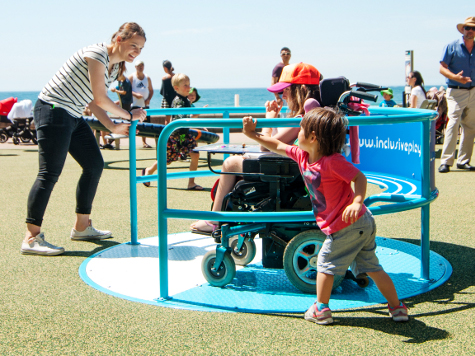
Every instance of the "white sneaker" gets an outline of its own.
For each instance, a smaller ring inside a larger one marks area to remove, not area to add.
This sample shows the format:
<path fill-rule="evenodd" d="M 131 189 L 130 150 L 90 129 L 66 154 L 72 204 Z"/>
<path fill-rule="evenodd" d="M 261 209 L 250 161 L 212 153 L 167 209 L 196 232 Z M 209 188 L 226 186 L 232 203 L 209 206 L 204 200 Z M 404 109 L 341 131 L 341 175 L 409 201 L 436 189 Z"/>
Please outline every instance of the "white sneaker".
<path fill-rule="evenodd" d="M 111 231 L 104 230 L 104 231 L 96 229 L 92 226 L 92 221 L 90 221 L 89 226 L 83 231 L 78 231 L 73 228 L 71 232 L 71 239 L 74 240 L 100 240 L 107 239 L 112 237 L 112 235 Z"/>
<path fill-rule="evenodd" d="M 50 255 L 48 256 L 58 255 L 64 253 L 64 248 L 55 246 L 45 241 L 43 232 L 35 236 L 33 241 L 29 242 L 23 242 L 20 250 L 22 254 Z"/>

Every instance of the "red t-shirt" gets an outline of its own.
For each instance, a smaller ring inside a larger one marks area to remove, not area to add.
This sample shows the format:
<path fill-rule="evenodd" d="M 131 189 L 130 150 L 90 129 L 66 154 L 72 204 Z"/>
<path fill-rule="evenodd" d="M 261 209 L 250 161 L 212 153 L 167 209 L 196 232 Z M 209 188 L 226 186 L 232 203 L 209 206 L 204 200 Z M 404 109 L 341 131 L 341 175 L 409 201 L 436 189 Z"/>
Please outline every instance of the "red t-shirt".
<path fill-rule="evenodd" d="M 346 223 L 342 220 L 342 214 L 346 207 L 352 203 L 354 199 L 354 192 L 351 186 L 351 182 L 360 171 L 354 165 L 349 162 L 340 154 L 334 154 L 330 156 L 325 156 L 313 164 L 308 164 L 308 153 L 295 146 L 288 146 L 286 150 L 287 156 L 298 163 L 300 171 L 311 197 L 312 206 L 316 221 L 321 230 L 327 235 L 334 233 L 350 225 L 350 222 Z M 361 217 L 367 210 L 364 204 L 357 218 Z"/>

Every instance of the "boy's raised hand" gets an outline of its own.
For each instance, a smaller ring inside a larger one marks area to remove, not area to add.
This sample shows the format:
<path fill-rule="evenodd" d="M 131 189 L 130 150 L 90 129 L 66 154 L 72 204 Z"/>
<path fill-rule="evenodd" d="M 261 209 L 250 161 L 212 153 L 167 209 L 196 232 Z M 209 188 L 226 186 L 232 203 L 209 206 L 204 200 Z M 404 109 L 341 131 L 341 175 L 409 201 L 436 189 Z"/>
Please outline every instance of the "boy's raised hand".
<path fill-rule="evenodd" d="M 243 133 L 248 137 L 254 140 L 267 149 L 271 151 L 279 154 L 285 156 L 286 154 L 286 148 L 288 145 L 272 137 L 260 134 L 255 131 L 257 124 L 257 120 L 256 120 L 249 116 L 243 118 Z"/>
<path fill-rule="evenodd" d="M 255 132 L 257 121 L 252 118 L 252 116 L 248 116 L 243 118 L 243 133 L 248 136 L 253 133 Z"/>

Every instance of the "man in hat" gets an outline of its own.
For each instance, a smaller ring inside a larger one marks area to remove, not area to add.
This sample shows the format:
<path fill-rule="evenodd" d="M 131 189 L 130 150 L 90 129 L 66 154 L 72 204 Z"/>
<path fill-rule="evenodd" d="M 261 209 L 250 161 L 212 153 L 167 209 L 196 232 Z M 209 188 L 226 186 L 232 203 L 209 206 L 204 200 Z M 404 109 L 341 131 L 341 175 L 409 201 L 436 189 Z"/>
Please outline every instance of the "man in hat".
<path fill-rule="evenodd" d="M 272 76 L 271 85 L 273 85 L 277 83 L 278 82 L 282 72 L 283 68 L 288 65 L 291 57 L 291 52 L 289 48 L 287 47 L 283 47 L 280 52 L 281 60 L 274 68 L 272 72 Z M 281 104 L 282 100 L 280 96 L 281 93 L 274 93 L 277 103 Z"/>
<path fill-rule="evenodd" d="M 457 168 L 465 170 L 475 171 L 475 167 L 469 165 L 473 150 L 475 134 L 475 63 L 473 51 L 475 32 L 475 17 L 468 17 L 465 22 L 457 25 L 458 31 L 463 34 L 463 37 L 451 43 L 446 46 L 440 63 L 440 73 L 448 79 L 446 81 L 448 88 L 446 95 L 448 108 L 448 122 L 445 131 L 445 135 L 444 144 L 441 157 L 441 164 L 438 172 L 445 173 L 449 172 L 455 158 L 455 151 L 457 143 L 457 138 L 460 124 L 462 126 L 462 130 L 457 161 Z"/>

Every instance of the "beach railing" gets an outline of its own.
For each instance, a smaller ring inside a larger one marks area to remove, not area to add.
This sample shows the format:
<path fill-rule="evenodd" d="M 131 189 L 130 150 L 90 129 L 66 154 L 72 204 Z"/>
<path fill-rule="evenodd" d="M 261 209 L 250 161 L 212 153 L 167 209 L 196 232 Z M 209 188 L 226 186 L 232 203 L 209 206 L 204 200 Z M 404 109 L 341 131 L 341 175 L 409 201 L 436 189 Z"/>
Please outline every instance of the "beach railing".
<path fill-rule="evenodd" d="M 374 215 L 394 213 L 421 207 L 421 276 L 429 281 L 429 258 L 430 211 L 429 204 L 439 195 L 434 183 L 434 139 L 431 138 L 437 113 L 429 110 L 394 108 L 370 108 L 370 116 L 349 117 L 349 126 L 360 126 L 360 147 L 362 151 L 362 161 L 361 170 L 386 178 L 393 175 L 391 171 L 397 163 L 410 166 L 411 170 L 398 179 L 406 180 L 412 185 L 417 187 L 408 194 L 385 193 L 368 197 L 365 202 Z M 167 208 L 167 180 L 171 179 L 207 176 L 214 174 L 208 170 L 167 173 L 166 151 L 168 138 L 172 132 L 179 128 L 222 127 L 224 133 L 224 142 L 229 144 L 229 128 L 242 128 L 242 119 L 234 119 L 218 120 L 201 117 L 194 119 L 184 119 L 173 121 L 164 128 L 159 138 L 157 148 L 158 170 L 155 176 L 137 176 L 136 169 L 135 129 L 137 122 L 133 122 L 130 131 L 130 147 L 129 151 L 130 173 L 131 244 L 138 244 L 137 235 L 137 184 L 149 181 L 157 180 L 159 267 L 160 299 L 168 299 L 168 233 L 167 222 L 169 218 L 190 219 L 202 219 L 216 221 L 264 222 L 280 221 L 284 222 L 309 221 L 315 219 L 312 211 L 287 212 L 263 212 L 252 214 L 244 212 L 220 212 L 172 209 Z M 403 142 L 399 139 L 389 137 L 383 141 L 376 135 L 376 143 L 370 147 L 361 146 L 361 135 L 366 127 L 375 127 L 379 129 L 387 125 L 391 126 L 389 135 L 393 134 L 397 125 L 410 125 L 410 131 L 405 126 L 400 135 L 416 135 L 417 143 Z M 146 111 L 149 115 L 198 114 L 203 116 L 207 113 L 223 113 L 223 118 L 231 112 L 241 113 L 265 111 L 265 108 L 247 107 L 232 108 L 232 107 L 220 108 L 155 109 Z M 257 128 L 270 127 L 299 127 L 300 118 L 258 119 Z M 364 159 L 363 153 L 377 156 L 380 149 L 380 140 L 386 162 L 392 158 L 405 160 L 388 165 L 375 159 Z M 391 203 L 386 205 L 370 206 L 377 202 Z"/>

